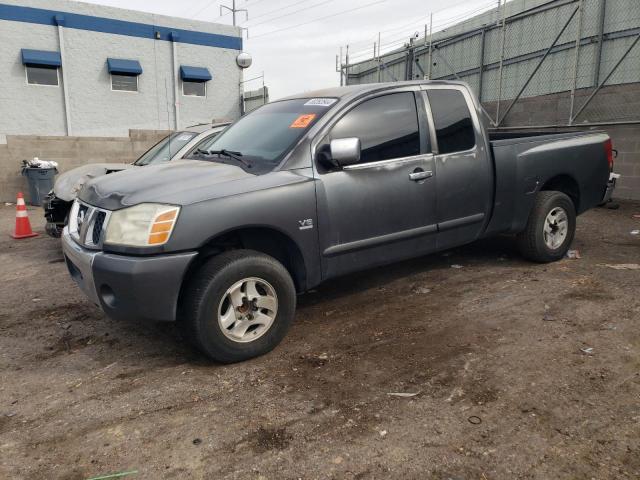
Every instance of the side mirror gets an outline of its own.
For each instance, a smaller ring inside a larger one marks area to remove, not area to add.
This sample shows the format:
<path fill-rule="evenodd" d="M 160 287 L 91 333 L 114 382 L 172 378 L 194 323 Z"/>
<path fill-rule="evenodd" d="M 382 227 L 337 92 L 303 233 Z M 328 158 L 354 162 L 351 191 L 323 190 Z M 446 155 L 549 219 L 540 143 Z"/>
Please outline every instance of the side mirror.
<path fill-rule="evenodd" d="M 360 161 L 361 153 L 361 142 L 359 138 L 354 137 L 352 138 L 335 139 L 330 141 L 330 153 L 332 162 L 336 164 L 337 166 L 342 167 L 355 164 Z"/>

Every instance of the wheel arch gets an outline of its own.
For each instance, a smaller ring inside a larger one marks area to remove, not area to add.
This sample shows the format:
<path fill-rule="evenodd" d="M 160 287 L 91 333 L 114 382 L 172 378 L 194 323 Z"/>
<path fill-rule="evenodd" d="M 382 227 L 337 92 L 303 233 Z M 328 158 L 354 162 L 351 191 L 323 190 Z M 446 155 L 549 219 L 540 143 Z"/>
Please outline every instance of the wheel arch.
<path fill-rule="evenodd" d="M 246 226 L 230 230 L 213 237 L 198 248 L 198 255 L 189 267 L 185 274 L 182 289 L 183 290 L 194 272 L 211 257 L 228 250 L 244 249 L 257 251 L 270 256 L 281 262 L 291 276 L 297 291 L 302 293 L 307 287 L 307 270 L 302 252 L 298 245 L 290 236 L 272 227 L 258 226 Z"/>
<path fill-rule="evenodd" d="M 560 174 L 548 179 L 543 185 L 540 191 L 558 191 L 567 195 L 572 201 L 574 205 L 576 213 L 580 213 L 580 196 L 581 194 L 579 184 L 571 175 L 565 174 Z"/>

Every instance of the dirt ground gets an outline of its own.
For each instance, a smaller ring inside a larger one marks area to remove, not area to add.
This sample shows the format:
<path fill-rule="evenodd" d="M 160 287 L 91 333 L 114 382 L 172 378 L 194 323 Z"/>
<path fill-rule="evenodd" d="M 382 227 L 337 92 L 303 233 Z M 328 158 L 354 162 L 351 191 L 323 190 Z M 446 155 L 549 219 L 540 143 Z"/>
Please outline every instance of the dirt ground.
<path fill-rule="evenodd" d="M 84 479 L 123 472 L 127 479 L 423 479 L 443 480 L 640 478 L 640 270 L 617 270 L 604 265 L 640 263 L 640 236 L 629 233 L 640 228 L 640 203 L 622 203 L 620 210 L 596 209 L 579 218 L 575 246 L 583 258 L 546 265 L 529 264 L 517 255 L 509 238 L 497 238 L 448 252 L 339 279 L 300 297 L 295 325 L 279 349 L 264 357 L 231 366 L 212 364 L 190 349 L 180 338 L 175 326 L 127 324 L 110 320 L 87 301 L 68 277 L 58 241 L 45 236 L 17 242 L 8 237 L 14 223 L 14 207 L 0 206 L 0 479 Z M 40 209 L 29 209 L 35 230 L 44 231 Z M 417 394 L 403 397 L 389 393 Z"/>

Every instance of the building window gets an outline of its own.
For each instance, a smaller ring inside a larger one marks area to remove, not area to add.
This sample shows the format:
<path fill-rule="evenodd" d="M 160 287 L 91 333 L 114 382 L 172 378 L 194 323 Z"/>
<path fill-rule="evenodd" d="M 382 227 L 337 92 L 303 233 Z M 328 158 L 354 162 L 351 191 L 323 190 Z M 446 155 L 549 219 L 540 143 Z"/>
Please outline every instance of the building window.
<path fill-rule="evenodd" d="M 27 84 L 36 85 L 59 86 L 59 82 L 58 67 L 33 66 L 25 66 L 26 70 Z"/>
<path fill-rule="evenodd" d="M 138 76 L 120 74 L 116 73 L 111 73 L 111 82 L 112 90 L 116 91 L 137 92 L 138 90 Z"/>
<path fill-rule="evenodd" d="M 184 96 L 191 96 L 206 97 L 206 83 L 212 80 L 212 75 L 206 67 L 198 67 L 181 65 L 180 70 L 180 77 L 182 81 L 182 90 Z"/>
<path fill-rule="evenodd" d="M 27 84 L 36 85 L 59 86 L 59 75 L 58 70 L 62 65 L 60 52 L 51 51 L 45 51 L 26 49 L 21 49 L 22 62 L 25 66 Z"/>
<path fill-rule="evenodd" d="M 111 87 L 113 91 L 136 92 L 138 91 L 138 76 L 142 74 L 143 70 L 138 60 L 125 59 L 107 58 L 107 67 L 108 71 L 111 75 Z"/>
<path fill-rule="evenodd" d="M 206 97 L 206 82 L 183 81 L 183 95 L 187 96 L 191 96 Z"/>

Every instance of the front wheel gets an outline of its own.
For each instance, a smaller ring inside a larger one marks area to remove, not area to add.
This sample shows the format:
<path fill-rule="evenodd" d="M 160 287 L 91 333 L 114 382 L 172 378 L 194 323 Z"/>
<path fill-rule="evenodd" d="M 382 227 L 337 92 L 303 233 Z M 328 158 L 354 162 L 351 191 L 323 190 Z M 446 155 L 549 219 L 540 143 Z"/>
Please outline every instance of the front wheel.
<path fill-rule="evenodd" d="M 181 321 L 188 339 L 202 352 L 210 358 L 223 363 L 233 363 L 265 354 L 277 346 L 286 334 L 293 320 L 296 304 L 296 291 L 290 275 L 281 263 L 269 256 L 249 250 L 233 250 L 214 257 L 201 266 L 189 283 L 186 288 Z"/>
<path fill-rule="evenodd" d="M 45 225 L 45 230 L 48 235 L 54 238 L 61 238 L 64 226 L 61 226 L 58 224 L 50 222 L 47 222 L 46 227 Z"/>
<path fill-rule="evenodd" d="M 546 263 L 556 261 L 564 257 L 574 238 L 576 225 L 576 214 L 573 202 L 566 194 L 556 191 L 541 191 L 537 195 L 525 229 L 517 238 L 519 249 L 524 257 L 535 262 Z"/>

